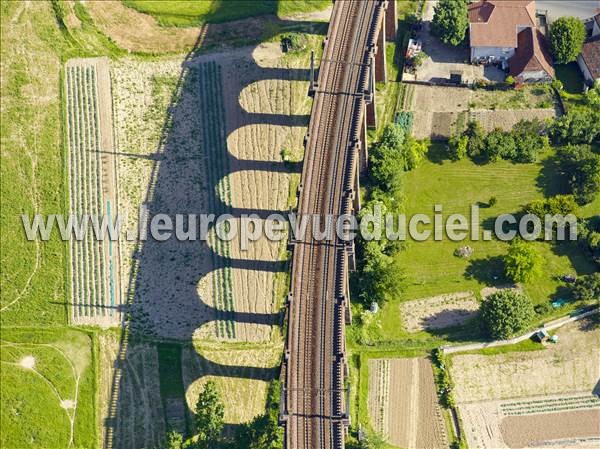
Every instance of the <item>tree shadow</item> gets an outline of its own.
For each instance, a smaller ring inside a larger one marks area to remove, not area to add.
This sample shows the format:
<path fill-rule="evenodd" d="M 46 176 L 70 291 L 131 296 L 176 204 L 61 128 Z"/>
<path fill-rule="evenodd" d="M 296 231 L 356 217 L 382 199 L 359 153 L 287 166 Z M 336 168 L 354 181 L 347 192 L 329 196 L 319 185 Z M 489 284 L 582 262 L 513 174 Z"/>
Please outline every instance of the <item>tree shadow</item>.
<path fill-rule="evenodd" d="M 504 262 L 501 256 L 490 256 L 483 259 L 479 259 L 471 260 L 465 270 L 464 277 L 470 280 L 476 280 L 489 286 L 497 287 L 512 282 L 506 276 L 504 270 Z"/>
<path fill-rule="evenodd" d="M 570 189 L 567 180 L 562 176 L 560 168 L 560 163 L 556 157 L 548 157 L 541 162 L 542 167 L 536 179 L 536 185 L 544 194 L 544 196 L 549 197 L 557 195 L 570 193 Z"/>
<path fill-rule="evenodd" d="M 586 254 L 584 249 L 575 241 L 557 241 L 552 243 L 552 252 L 558 256 L 566 256 L 569 260 L 576 273 L 564 273 L 567 274 L 587 275 L 595 273 L 597 269 L 590 256 Z"/>
<path fill-rule="evenodd" d="M 475 317 L 478 313 L 478 310 L 460 309 L 447 309 L 421 319 L 419 324 L 426 330 L 439 329 L 445 329 L 463 326 L 468 321 Z"/>
<path fill-rule="evenodd" d="M 446 161 L 450 161 L 450 159 L 447 152 L 446 145 L 438 142 L 429 146 L 427 154 L 427 159 L 431 162 L 436 164 L 441 165 Z"/>
<path fill-rule="evenodd" d="M 151 375 L 132 371 L 129 363 L 131 342 L 150 344 L 157 338 L 186 346 L 199 337 L 228 342 L 245 342 L 256 329 L 259 340 L 270 339 L 274 332 L 280 332 L 283 316 L 274 286 L 278 275 L 288 271 L 287 259 L 268 253 L 266 258 L 259 250 L 242 253 L 234 246 L 214 237 L 215 225 L 210 223 L 208 240 L 179 241 L 173 237 L 165 241 L 158 241 L 149 234 L 146 241 L 138 241 L 133 251 L 131 270 L 126 289 L 127 304 L 120 306 L 126 313 L 109 394 L 110 402 L 104 430 L 105 447 L 134 449 L 163 443 L 160 436 L 151 443 L 144 439 L 146 416 L 139 417 L 143 402 L 155 400 L 144 396 Z M 150 218 L 162 213 L 174 218 L 176 214 L 229 214 L 236 219 L 253 212 L 265 219 L 272 213 L 287 213 L 275 208 L 240 207 L 231 192 L 231 174 L 253 172 L 269 173 L 273 182 L 276 173 L 291 174 L 300 171 L 300 164 L 291 164 L 276 160 L 242 159 L 230 152 L 228 139 L 236 131 L 256 125 L 268 125 L 292 128 L 306 127 L 309 116 L 247 112 L 241 102 L 242 91 L 251 84 L 265 80 L 308 81 L 309 70 L 262 67 L 254 57 L 254 46 L 236 49 L 236 60 L 243 61 L 247 77 L 226 83 L 225 66 L 216 58 L 198 56 L 207 50 L 200 45 L 212 31 L 208 24 L 183 63 L 168 109 L 168 116 L 163 126 L 159 144 L 154 154 L 146 156 L 131 155 L 118 150 L 117 157 L 124 158 L 140 157 L 152 164 L 152 176 L 143 202 Z M 208 376 L 269 381 L 278 377 L 279 367 L 265 368 L 249 365 L 224 365 L 212 362 L 197 354 L 203 377 Z M 324 29 L 321 23 L 287 21 L 269 16 L 268 30 L 275 34 L 289 28 L 304 30 Z M 184 397 L 162 397 L 162 402 L 145 404 L 150 410 L 162 410 L 168 427 L 171 423 L 165 405 L 168 400 L 184 402 L 183 410 L 191 414 Z M 266 288 L 273 289 L 270 304 L 252 304 Z M 236 285 L 235 273 L 242 273 L 246 283 L 249 275 L 255 276 L 255 285 Z M 132 413 L 138 417 L 134 419 L 135 437 L 123 424 Z M 134 397 L 122 387 L 126 383 L 134 385 L 143 397 Z M 183 384 L 183 379 L 161 379 L 159 383 L 178 382 Z M 229 8 L 224 2 L 219 2 L 215 8 Z M 278 155 L 281 149 L 276 147 L 270 153 Z M 236 424 L 226 423 L 232 432 Z"/>

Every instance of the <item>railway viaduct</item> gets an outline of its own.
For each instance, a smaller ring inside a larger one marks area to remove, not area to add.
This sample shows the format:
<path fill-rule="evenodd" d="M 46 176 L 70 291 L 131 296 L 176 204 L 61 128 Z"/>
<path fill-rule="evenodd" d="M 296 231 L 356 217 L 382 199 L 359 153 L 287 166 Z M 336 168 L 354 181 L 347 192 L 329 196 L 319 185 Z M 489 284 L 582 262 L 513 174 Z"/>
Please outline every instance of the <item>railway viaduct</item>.
<path fill-rule="evenodd" d="M 385 42 L 396 38 L 396 22 L 395 0 L 338 0 L 334 5 L 317 78 L 312 73 L 309 91 L 314 100 L 305 145 L 303 168 L 298 193 L 298 219 L 308 215 L 310 219 L 305 235 L 289 242 L 293 252 L 290 291 L 287 300 L 287 335 L 281 373 L 281 423 L 285 428 L 285 448 L 290 449 L 342 449 L 350 419 L 349 403 L 348 369 L 345 339 L 345 325 L 351 321 L 348 272 L 355 269 L 354 243 L 347 238 L 319 239 L 312 228 L 312 219 L 354 215 L 360 208 L 359 174 L 366 169 L 368 160 L 366 130 L 376 125 L 375 97 L 375 82 L 386 82 Z"/>

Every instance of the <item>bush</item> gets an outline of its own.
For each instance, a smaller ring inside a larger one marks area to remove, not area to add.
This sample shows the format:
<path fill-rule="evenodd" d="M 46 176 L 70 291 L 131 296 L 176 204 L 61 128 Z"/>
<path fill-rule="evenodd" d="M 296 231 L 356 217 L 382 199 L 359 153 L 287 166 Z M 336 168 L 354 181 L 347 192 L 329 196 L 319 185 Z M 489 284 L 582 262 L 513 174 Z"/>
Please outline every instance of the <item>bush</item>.
<path fill-rule="evenodd" d="M 483 320 L 491 336 L 496 339 L 507 339 L 525 330 L 530 324 L 534 315 L 534 311 L 532 303 L 528 297 L 521 293 L 513 290 L 505 289 L 492 294 L 483 300 L 480 311 Z"/>
<path fill-rule="evenodd" d="M 545 134 L 546 130 L 545 124 L 540 119 L 526 120 L 522 119 L 513 128 L 512 133 L 515 143 L 515 154 L 513 160 L 516 162 L 528 163 L 536 161 L 540 153 L 547 151 L 550 147 L 548 138 Z"/>
<path fill-rule="evenodd" d="M 550 47 L 556 63 L 561 64 L 566 64 L 576 60 L 582 49 L 583 44 L 586 37 L 586 32 L 585 27 L 580 19 L 573 17 L 561 17 L 552 23 L 550 30 Z"/>
<path fill-rule="evenodd" d="M 596 273 L 578 278 L 575 282 L 572 287 L 572 292 L 574 299 L 579 300 L 585 301 L 592 300 L 596 300 L 600 299 L 600 273 L 596 272 Z"/>
<path fill-rule="evenodd" d="M 411 133 L 413 124 L 413 119 L 414 119 L 412 111 L 401 111 L 396 114 L 394 122 L 402 128 L 406 136 Z"/>
<path fill-rule="evenodd" d="M 505 84 L 507 84 L 509 86 L 514 86 L 515 84 L 515 80 L 513 76 L 509 75 L 505 78 Z"/>
<path fill-rule="evenodd" d="M 483 129 L 479 122 L 475 121 L 469 121 L 465 130 L 464 135 L 468 137 L 467 152 L 470 158 L 475 159 L 480 157 L 484 153 L 485 147 L 485 134 Z"/>
<path fill-rule="evenodd" d="M 590 254 L 592 260 L 596 265 L 600 266 L 600 216 L 595 216 L 595 217 L 579 222 L 578 237 L 578 242 L 587 253 Z"/>
<path fill-rule="evenodd" d="M 439 37 L 441 41 L 447 44 L 458 46 L 464 41 L 468 25 L 468 21 L 467 0 L 440 0 L 435 7 L 433 20 L 431 26 L 431 30 L 433 34 Z"/>
<path fill-rule="evenodd" d="M 448 148 L 447 146 L 448 153 L 448 157 L 452 160 L 457 161 L 463 159 L 467 155 L 468 137 L 464 135 L 460 134 L 456 134 L 451 136 L 448 142 Z"/>
<path fill-rule="evenodd" d="M 547 302 L 544 303 L 535 305 L 534 309 L 535 313 L 541 316 L 544 316 L 550 314 L 553 310 L 553 308 L 551 304 Z"/>
<path fill-rule="evenodd" d="M 504 257 L 505 269 L 506 275 L 515 282 L 530 282 L 542 273 L 543 259 L 531 243 L 519 239 L 513 241 L 509 247 L 508 254 Z"/>
<path fill-rule="evenodd" d="M 488 134 L 485 139 L 485 151 L 488 159 L 492 162 L 494 162 L 500 159 L 504 159 L 511 160 L 516 158 L 516 145 L 515 140 L 512 134 L 508 132 L 506 132 L 499 128 L 496 128 Z"/>
<path fill-rule="evenodd" d="M 573 214 L 577 209 L 577 204 L 573 195 L 556 195 L 556 196 L 546 199 L 535 200 L 526 205 L 524 209 L 526 213 L 535 215 L 541 218 L 548 214 L 553 215 L 561 214 L 562 215 Z"/>

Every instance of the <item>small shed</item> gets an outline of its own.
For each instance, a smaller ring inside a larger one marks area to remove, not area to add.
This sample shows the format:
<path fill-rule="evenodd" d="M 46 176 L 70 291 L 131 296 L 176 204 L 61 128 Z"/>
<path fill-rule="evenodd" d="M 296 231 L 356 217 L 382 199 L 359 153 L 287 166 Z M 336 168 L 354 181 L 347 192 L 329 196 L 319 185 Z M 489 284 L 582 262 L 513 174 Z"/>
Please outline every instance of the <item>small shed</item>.
<path fill-rule="evenodd" d="M 449 82 L 453 84 L 462 84 L 462 78 L 463 72 L 461 71 L 452 70 L 451 69 L 450 74 Z"/>
<path fill-rule="evenodd" d="M 546 330 L 542 328 L 535 332 L 532 337 L 533 339 L 534 340 L 539 342 L 542 343 L 550 339 L 550 336 Z"/>

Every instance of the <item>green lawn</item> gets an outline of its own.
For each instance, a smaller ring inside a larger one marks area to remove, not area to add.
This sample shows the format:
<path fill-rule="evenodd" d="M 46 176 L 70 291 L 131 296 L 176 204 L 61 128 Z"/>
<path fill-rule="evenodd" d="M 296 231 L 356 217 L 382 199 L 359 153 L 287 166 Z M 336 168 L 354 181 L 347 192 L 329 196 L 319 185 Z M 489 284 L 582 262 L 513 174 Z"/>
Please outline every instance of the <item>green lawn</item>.
<path fill-rule="evenodd" d="M 296 13 L 323 10 L 332 4 L 327 0 L 236 0 L 173 1 L 122 0 L 124 4 L 140 12 L 153 15 L 161 26 L 176 26 L 181 27 L 196 26 L 203 23 L 218 23 L 270 14 L 285 16 Z"/>
<path fill-rule="evenodd" d="M 64 328 L 48 329 L 17 329 L 3 328 L 0 349 L 0 365 L 2 401 L 0 407 L 2 426 L 0 446 L 7 448 L 41 447 L 48 449 L 62 449 L 70 447 L 69 442 L 73 438 L 72 448 L 95 448 L 97 442 L 95 384 L 96 360 L 94 338 L 91 334 Z M 75 420 L 71 434 L 71 419 Z"/>
<path fill-rule="evenodd" d="M 0 220 L 1 270 L 0 324 L 5 325 L 36 325 L 65 324 L 67 320 L 66 300 L 69 296 L 68 245 L 57 238 L 56 232 L 48 242 L 30 242 L 26 240 L 19 214 L 58 214 L 68 210 L 68 193 L 66 189 L 66 157 L 63 134 L 62 64 L 67 58 L 104 55 L 115 56 L 122 53 L 110 40 L 98 32 L 78 2 L 74 9 L 82 23 L 81 27 L 67 32 L 63 20 L 66 14 L 63 3 L 33 2 L 26 7 L 20 2 L 1 2 L 2 43 L 1 47 L 2 107 L 1 135 L 2 139 L 2 157 L 0 186 L 2 215 Z"/>
<path fill-rule="evenodd" d="M 480 220 L 482 229 L 493 229 L 493 219 L 500 214 L 518 212 L 526 203 L 544 196 L 544 192 L 558 193 L 564 190 L 560 180 L 552 175 L 547 154 L 541 162 L 533 164 L 515 164 L 505 161 L 483 165 L 477 165 L 469 160 L 454 162 L 443 160 L 438 161 L 442 145 L 432 146 L 431 153 L 435 161 L 427 160 L 417 169 L 408 173 L 404 179 L 407 216 L 420 213 L 432 215 L 434 204 L 442 204 L 444 218 L 455 212 L 469 217 L 471 204 L 481 203 Z M 407 249 L 400 256 L 407 275 L 407 291 L 400 296 L 399 301 L 421 298 L 446 293 L 471 290 L 478 293 L 482 287 L 507 284 L 508 280 L 504 278 L 501 257 L 506 253 L 507 243 L 496 240 L 454 242 L 445 237 L 442 241 L 429 240 L 424 242 L 409 241 Z M 548 242 L 534 242 L 545 261 L 543 276 L 527 285 L 525 289 L 535 303 L 540 303 L 555 295 L 560 295 L 560 282 L 553 277 L 567 273 L 591 273 L 594 267 L 575 246 L 570 244 L 555 245 Z M 453 256 L 454 249 L 469 244 L 474 250 L 474 255 L 467 260 Z M 497 205 L 487 208 L 487 203 L 492 196 L 497 197 Z M 582 215 L 588 215 L 598 202 L 585 208 Z M 388 306 L 391 310 L 398 310 L 396 301 Z M 391 319 L 396 314 L 389 313 Z"/>

